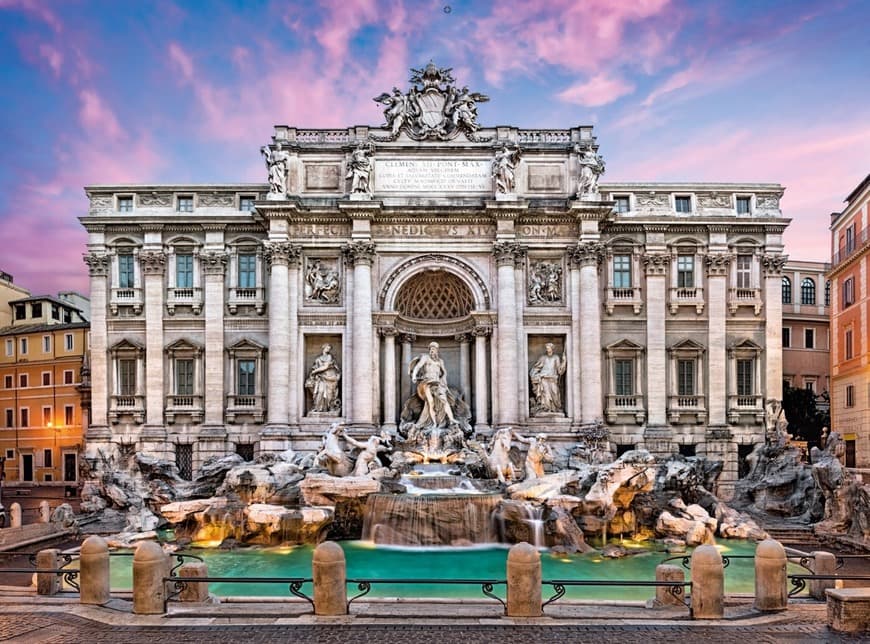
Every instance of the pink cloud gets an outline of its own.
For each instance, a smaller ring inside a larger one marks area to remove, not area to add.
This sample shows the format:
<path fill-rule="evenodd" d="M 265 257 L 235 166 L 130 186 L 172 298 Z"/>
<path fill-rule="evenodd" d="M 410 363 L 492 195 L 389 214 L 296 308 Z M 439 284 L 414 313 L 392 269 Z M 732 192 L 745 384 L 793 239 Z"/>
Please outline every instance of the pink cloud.
<path fill-rule="evenodd" d="M 168 49 L 168 54 L 173 65 L 181 74 L 184 80 L 189 82 L 193 79 L 194 73 L 194 66 L 191 58 L 181 46 L 174 42 L 169 44 Z"/>
<path fill-rule="evenodd" d="M 634 85 L 622 79 L 609 77 L 604 72 L 593 76 L 583 83 L 574 85 L 556 95 L 561 100 L 575 104 L 593 107 L 604 105 L 612 102 L 620 97 L 630 93 L 634 90 Z"/>
<path fill-rule="evenodd" d="M 47 63 L 54 73 L 55 77 L 60 77 L 61 69 L 63 62 L 63 54 L 55 48 L 53 46 L 43 42 L 39 47 L 39 53 Z"/>
<path fill-rule="evenodd" d="M 79 92 L 80 103 L 79 120 L 83 127 L 91 132 L 113 139 L 119 139 L 123 137 L 123 131 L 113 111 L 107 107 L 100 96 L 93 90 L 83 90 Z"/>
<path fill-rule="evenodd" d="M 38 0 L 0 0 L 0 9 L 17 9 L 37 18 L 52 28 L 55 32 L 59 33 L 63 31 L 63 24 L 56 14 L 47 7 L 45 2 Z"/>

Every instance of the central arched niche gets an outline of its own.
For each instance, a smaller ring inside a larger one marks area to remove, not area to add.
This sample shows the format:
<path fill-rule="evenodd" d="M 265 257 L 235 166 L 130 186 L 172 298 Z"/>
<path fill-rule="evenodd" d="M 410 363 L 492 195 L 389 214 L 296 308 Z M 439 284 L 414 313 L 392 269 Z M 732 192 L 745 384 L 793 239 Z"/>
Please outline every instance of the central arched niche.
<path fill-rule="evenodd" d="M 458 276 L 441 269 L 433 269 L 421 272 L 409 279 L 401 288 L 396 298 L 395 309 L 402 317 L 409 321 L 459 321 L 468 318 L 474 306 L 474 297 L 465 284 Z"/>

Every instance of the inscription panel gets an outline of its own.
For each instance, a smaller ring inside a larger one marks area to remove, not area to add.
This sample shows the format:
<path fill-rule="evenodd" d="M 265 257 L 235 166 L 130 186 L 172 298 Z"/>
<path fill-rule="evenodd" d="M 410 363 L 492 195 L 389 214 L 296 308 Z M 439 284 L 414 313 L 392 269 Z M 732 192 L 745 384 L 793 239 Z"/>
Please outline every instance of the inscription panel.
<path fill-rule="evenodd" d="M 372 226 L 372 233 L 375 238 L 383 238 L 426 237 L 438 238 L 449 237 L 466 238 L 477 241 L 495 238 L 495 226 L 487 224 L 475 224 L 471 225 L 461 224 L 385 224 L 378 223 Z"/>
<path fill-rule="evenodd" d="M 375 158 L 375 192 L 488 192 L 492 191 L 491 162 L 486 159 L 391 159 Z"/>
<path fill-rule="evenodd" d="M 550 164 L 529 164 L 527 178 L 528 191 L 552 191 L 559 192 L 563 190 L 562 178 L 562 166 Z"/>
<path fill-rule="evenodd" d="M 337 164 L 310 164 L 306 163 L 304 167 L 305 171 L 305 188 L 308 190 L 338 190 L 340 186 L 340 166 Z"/>

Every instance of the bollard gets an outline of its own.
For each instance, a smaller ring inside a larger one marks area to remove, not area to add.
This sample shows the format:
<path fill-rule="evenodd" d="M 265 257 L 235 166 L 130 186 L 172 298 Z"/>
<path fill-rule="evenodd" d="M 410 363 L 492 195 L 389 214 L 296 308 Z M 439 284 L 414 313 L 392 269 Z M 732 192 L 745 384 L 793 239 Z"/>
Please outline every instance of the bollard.
<path fill-rule="evenodd" d="M 836 574 L 837 564 L 836 556 L 830 552 L 822 551 L 813 551 L 813 560 L 812 573 L 818 575 L 832 575 Z M 829 588 L 835 588 L 836 580 L 811 580 L 809 583 L 809 593 L 811 597 L 817 600 L 826 600 L 826 595 L 825 590 Z"/>
<path fill-rule="evenodd" d="M 110 557 L 107 542 L 100 536 L 92 535 L 83 542 L 80 552 L 80 603 L 84 604 L 101 605 L 107 603 L 110 599 Z"/>
<path fill-rule="evenodd" d="M 50 518 L 51 512 L 49 502 L 44 500 L 39 503 L 39 519 L 40 523 L 50 523 Z"/>
<path fill-rule="evenodd" d="M 208 600 L 209 594 L 209 586 L 208 582 L 186 582 L 185 586 L 179 594 L 179 601 L 184 602 L 204 602 Z M 178 570 L 178 577 L 186 578 L 191 577 L 208 577 L 207 565 L 203 562 L 184 563 Z"/>
<path fill-rule="evenodd" d="M 715 546 L 705 545 L 695 548 L 691 558 L 691 576 L 692 588 L 691 603 L 693 619 L 721 619 L 724 615 L 724 567 L 721 555 Z"/>
<path fill-rule="evenodd" d="M 787 575 L 787 558 L 784 548 L 777 540 L 767 539 L 757 545 L 755 557 L 755 595 L 754 608 L 759 611 L 768 612 L 786 610 L 788 602 Z"/>
<path fill-rule="evenodd" d="M 37 595 L 55 595 L 60 589 L 60 578 L 57 573 L 53 572 L 37 573 Z M 57 549 L 46 549 L 38 552 L 36 558 L 37 569 L 46 569 L 53 570 L 59 568 L 59 557 L 60 551 Z"/>
<path fill-rule="evenodd" d="M 542 615 L 542 571 L 539 551 L 525 541 L 511 547 L 507 559 L 507 600 L 506 613 L 508 617 L 538 617 Z"/>
<path fill-rule="evenodd" d="M 313 554 L 312 563 L 312 574 L 314 590 L 315 615 L 344 615 L 348 614 L 347 599 L 346 574 L 346 564 L 344 552 L 336 542 L 327 541 L 318 545 Z"/>
<path fill-rule="evenodd" d="M 137 548 L 133 558 L 133 614 L 165 614 L 165 603 L 167 598 L 166 585 L 162 578 L 169 576 L 171 565 L 170 557 L 163 551 L 159 544 L 152 542 L 141 542 Z"/>
<path fill-rule="evenodd" d="M 17 528 L 22 526 L 22 509 L 20 503 L 15 502 L 10 505 L 10 527 Z"/>
<path fill-rule="evenodd" d="M 657 582 L 673 582 L 682 584 L 685 580 L 685 574 L 683 568 L 679 566 L 668 564 L 661 564 L 656 567 L 655 573 Z M 677 596 L 672 593 L 670 587 L 662 586 L 656 587 L 656 605 L 663 606 L 678 606 L 685 607 L 681 595 Z"/>

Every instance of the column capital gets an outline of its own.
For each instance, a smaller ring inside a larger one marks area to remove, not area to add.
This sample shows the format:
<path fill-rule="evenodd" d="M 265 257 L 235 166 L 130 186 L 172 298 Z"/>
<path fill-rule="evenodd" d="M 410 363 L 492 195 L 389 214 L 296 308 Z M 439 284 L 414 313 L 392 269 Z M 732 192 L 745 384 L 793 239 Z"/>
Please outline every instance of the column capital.
<path fill-rule="evenodd" d="M 522 261 L 526 254 L 526 249 L 518 243 L 514 241 L 498 241 L 494 242 L 492 251 L 496 261 L 497 266 L 509 265 L 513 266 Z"/>
<path fill-rule="evenodd" d="M 416 339 L 416 335 L 412 333 L 402 333 L 399 338 L 400 342 L 405 343 L 413 343 Z"/>
<path fill-rule="evenodd" d="M 163 251 L 157 251 L 149 250 L 140 252 L 139 259 L 142 267 L 144 275 L 163 275 L 165 270 L 166 256 Z"/>
<path fill-rule="evenodd" d="M 596 241 L 587 241 L 585 242 L 579 242 L 575 245 L 568 246 L 567 249 L 571 265 L 578 268 L 588 265 L 598 266 L 603 259 L 606 248 L 603 243 Z"/>
<path fill-rule="evenodd" d="M 788 255 L 776 254 L 764 254 L 761 259 L 761 263 L 766 277 L 770 277 L 781 276 L 784 266 L 788 259 Z"/>
<path fill-rule="evenodd" d="M 200 254 L 200 261 L 204 275 L 219 275 L 223 277 L 227 262 L 227 254 L 223 252 L 218 252 L 211 251 Z"/>
<path fill-rule="evenodd" d="M 83 255 L 83 260 L 88 266 L 89 275 L 92 277 L 100 277 L 108 275 L 109 263 L 109 255 L 102 253 L 96 253 L 93 252 Z"/>
<path fill-rule="evenodd" d="M 372 265 L 376 252 L 375 244 L 368 240 L 358 240 L 342 245 L 341 250 L 347 261 L 353 265 L 362 264 Z"/>
<path fill-rule="evenodd" d="M 713 253 L 708 253 L 705 258 L 705 261 L 708 277 L 719 276 L 727 276 L 728 271 L 732 258 L 732 254 L 727 252 L 715 252 Z"/>
<path fill-rule="evenodd" d="M 263 241 L 263 252 L 267 263 L 270 268 L 273 265 L 282 265 L 292 267 L 298 267 L 301 254 L 301 246 L 287 241 L 267 241 Z"/>
<path fill-rule="evenodd" d="M 454 335 L 454 340 L 461 344 L 469 342 L 471 335 L 470 333 L 459 333 Z"/>
<path fill-rule="evenodd" d="M 647 277 L 648 276 L 662 276 L 666 275 L 668 267 L 670 263 L 671 256 L 666 253 L 647 253 L 642 256 L 642 259 Z"/>
<path fill-rule="evenodd" d="M 476 338 L 479 337 L 486 337 L 492 334 L 492 327 L 482 326 L 475 326 L 470 333 L 470 334 Z"/>
<path fill-rule="evenodd" d="M 382 326 L 377 329 L 379 336 L 386 338 L 391 337 L 395 338 L 395 337 L 399 336 L 399 331 L 393 326 Z"/>

